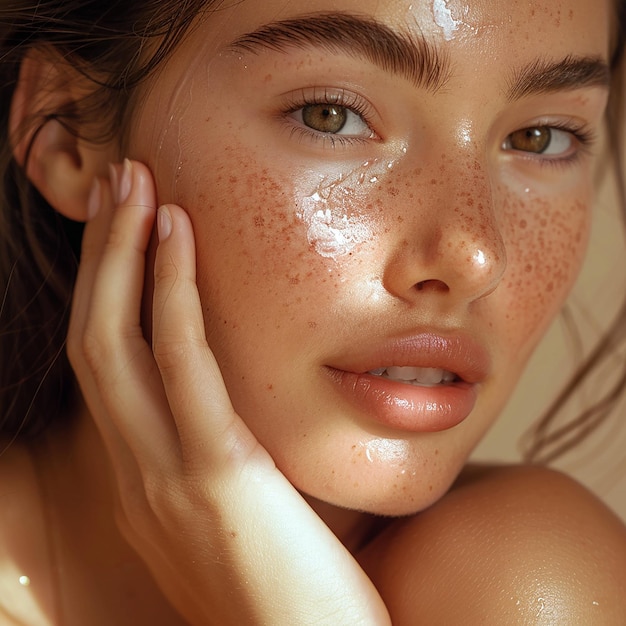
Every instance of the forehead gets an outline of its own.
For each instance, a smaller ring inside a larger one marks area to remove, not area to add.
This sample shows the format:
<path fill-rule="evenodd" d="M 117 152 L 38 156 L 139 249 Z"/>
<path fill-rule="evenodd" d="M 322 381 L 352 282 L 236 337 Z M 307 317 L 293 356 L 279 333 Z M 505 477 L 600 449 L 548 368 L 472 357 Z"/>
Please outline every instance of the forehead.
<path fill-rule="evenodd" d="M 210 17 L 206 26 L 213 31 L 209 36 L 216 46 L 223 45 L 247 32 L 254 31 L 266 24 L 311 14 L 327 12 L 343 12 L 375 19 L 399 32 L 417 35 L 453 51 L 481 47 L 484 54 L 515 50 L 516 55 L 523 54 L 563 56 L 574 49 L 576 53 L 608 56 L 615 23 L 613 0 L 245 0 L 241 1 L 225 0 Z"/>

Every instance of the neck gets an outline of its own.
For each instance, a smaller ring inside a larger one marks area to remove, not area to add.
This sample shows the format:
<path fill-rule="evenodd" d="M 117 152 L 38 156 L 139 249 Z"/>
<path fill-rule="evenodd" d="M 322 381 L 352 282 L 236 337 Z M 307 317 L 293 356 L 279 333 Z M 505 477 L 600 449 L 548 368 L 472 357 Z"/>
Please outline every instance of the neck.
<path fill-rule="evenodd" d="M 101 437 L 86 407 L 81 403 L 77 411 L 76 419 L 69 425 L 50 431 L 36 449 L 37 465 L 42 466 L 42 476 L 48 492 L 52 493 L 55 501 L 72 510 L 78 507 L 83 514 L 100 518 L 111 517 L 105 513 L 112 507 L 112 473 L 108 457 Z"/>

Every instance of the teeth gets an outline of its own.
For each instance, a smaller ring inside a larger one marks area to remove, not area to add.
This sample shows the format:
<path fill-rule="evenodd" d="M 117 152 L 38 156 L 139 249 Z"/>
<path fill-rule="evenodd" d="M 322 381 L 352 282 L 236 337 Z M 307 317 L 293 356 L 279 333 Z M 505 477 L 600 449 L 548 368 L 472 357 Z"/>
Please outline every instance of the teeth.
<path fill-rule="evenodd" d="M 376 369 L 369 372 L 371 374 L 416 385 L 435 385 L 454 381 L 456 377 L 453 373 L 440 368 L 401 367 L 397 366 L 391 366 L 389 367 Z"/>

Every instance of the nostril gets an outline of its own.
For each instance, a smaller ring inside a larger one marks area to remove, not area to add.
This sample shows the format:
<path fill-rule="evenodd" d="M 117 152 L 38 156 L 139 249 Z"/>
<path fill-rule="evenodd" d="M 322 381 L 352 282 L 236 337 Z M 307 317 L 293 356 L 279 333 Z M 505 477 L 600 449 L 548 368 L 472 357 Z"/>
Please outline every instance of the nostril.
<path fill-rule="evenodd" d="M 416 283 L 414 287 L 416 291 L 422 291 L 427 290 L 442 293 L 448 292 L 449 288 L 447 284 L 441 280 L 433 279 L 429 279 Z"/>

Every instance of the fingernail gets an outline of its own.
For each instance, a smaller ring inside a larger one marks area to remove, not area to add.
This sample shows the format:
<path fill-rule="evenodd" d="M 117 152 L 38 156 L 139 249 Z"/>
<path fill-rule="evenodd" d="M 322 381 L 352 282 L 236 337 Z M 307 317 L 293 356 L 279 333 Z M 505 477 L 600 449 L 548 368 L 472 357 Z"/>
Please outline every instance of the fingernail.
<path fill-rule="evenodd" d="M 90 190 L 87 203 L 87 219 L 90 220 L 94 218 L 98 212 L 100 208 L 101 204 L 101 186 L 98 177 L 95 177 Z"/>
<path fill-rule="evenodd" d="M 161 206 L 158 211 L 157 222 L 157 229 L 158 233 L 159 241 L 163 241 L 168 238 L 171 233 L 172 229 L 172 220 L 170 212 L 166 206 Z"/>
<path fill-rule="evenodd" d="M 110 181 L 111 191 L 114 203 L 118 205 L 118 195 L 119 185 L 118 166 L 114 165 L 113 163 L 109 163 L 109 167 Z"/>
<path fill-rule="evenodd" d="M 118 204 L 123 204 L 128 198 L 130 194 L 132 183 L 132 162 L 128 159 L 124 159 L 121 178 L 119 181 Z"/>

